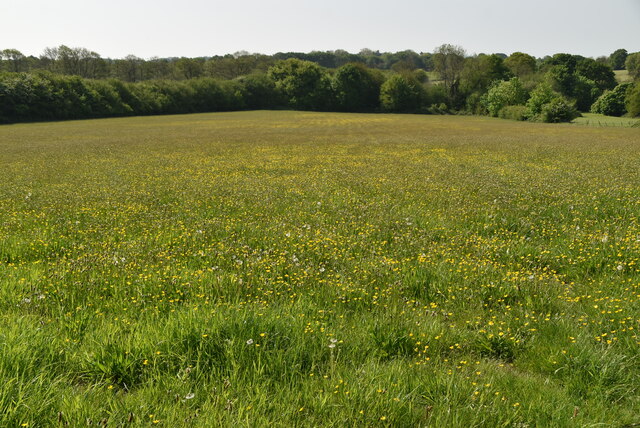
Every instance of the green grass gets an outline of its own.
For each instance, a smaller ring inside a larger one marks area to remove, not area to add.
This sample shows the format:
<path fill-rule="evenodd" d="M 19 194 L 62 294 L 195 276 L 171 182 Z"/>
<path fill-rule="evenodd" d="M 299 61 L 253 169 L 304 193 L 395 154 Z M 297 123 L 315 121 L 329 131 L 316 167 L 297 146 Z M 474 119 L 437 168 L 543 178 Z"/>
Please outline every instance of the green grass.
<path fill-rule="evenodd" d="M 637 129 L 535 124 L 477 117 L 343 114 L 291 112 L 228 113 L 0 126 L 0 426 L 265 426 L 491 426 L 622 426 L 639 423 L 640 235 L 640 153 Z"/>
<path fill-rule="evenodd" d="M 576 118 L 572 123 L 585 126 L 598 127 L 640 127 L 640 118 L 619 117 L 607 116 L 601 114 L 591 113 L 582 113 L 582 117 Z"/>
<path fill-rule="evenodd" d="M 615 76 L 618 83 L 632 82 L 634 80 L 633 79 L 629 74 L 627 70 L 614 70 Z"/>

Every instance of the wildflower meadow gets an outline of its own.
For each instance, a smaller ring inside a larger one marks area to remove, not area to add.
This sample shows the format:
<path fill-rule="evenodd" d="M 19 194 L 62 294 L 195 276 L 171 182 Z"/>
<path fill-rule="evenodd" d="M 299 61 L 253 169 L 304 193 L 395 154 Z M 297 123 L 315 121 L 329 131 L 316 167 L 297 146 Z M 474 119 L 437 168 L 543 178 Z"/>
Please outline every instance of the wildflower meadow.
<path fill-rule="evenodd" d="M 259 111 L 9 125 L 0 126 L 0 427 L 135 426 L 531 427 L 634 426 L 640 423 L 640 133 L 638 128 L 609 128 L 517 122 L 481 117 Z"/>

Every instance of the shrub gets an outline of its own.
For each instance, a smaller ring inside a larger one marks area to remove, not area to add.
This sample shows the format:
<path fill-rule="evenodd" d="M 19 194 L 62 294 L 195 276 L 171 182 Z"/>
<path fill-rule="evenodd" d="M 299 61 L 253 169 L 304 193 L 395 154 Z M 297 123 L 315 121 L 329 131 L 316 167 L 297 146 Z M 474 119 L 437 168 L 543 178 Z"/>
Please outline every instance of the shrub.
<path fill-rule="evenodd" d="M 550 123 L 554 123 L 569 122 L 580 115 L 573 105 L 571 104 L 565 99 L 561 97 L 558 97 L 553 99 L 548 103 L 543 106 L 540 117 L 543 122 Z"/>
<path fill-rule="evenodd" d="M 384 83 L 381 88 L 380 99 L 382 108 L 387 111 L 392 112 L 416 112 L 420 110 L 425 97 L 425 93 L 421 84 L 412 77 L 398 74 L 393 76 Z"/>
<path fill-rule="evenodd" d="M 636 83 L 634 87 L 628 90 L 626 100 L 626 108 L 629 116 L 636 117 L 640 116 L 640 83 Z"/>
<path fill-rule="evenodd" d="M 625 100 L 626 100 L 627 92 L 631 89 L 632 85 L 629 83 L 622 83 L 612 90 L 606 91 L 595 101 L 591 108 L 591 112 L 612 116 L 621 116 L 626 113 Z"/>
<path fill-rule="evenodd" d="M 331 106 L 333 99 L 333 94 L 331 85 L 331 81 L 325 69 L 312 62 L 291 58 L 277 63 L 268 69 L 268 77 L 273 80 L 277 89 L 283 93 L 287 100 L 289 105 L 293 108 L 305 110 L 323 110 L 327 109 Z"/>
<path fill-rule="evenodd" d="M 508 106 L 523 104 L 526 102 L 527 94 L 523 87 L 521 81 L 515 77 L 507 81 L 498 82 L 491 86 L 484 98 L 484 103 L 490 115 L 497 118 L 499 112 L 503 107 Z"/>
<path fill-rule="evenodd" d="M 380 72 L 368 69 L 364 65 L 356 63 L 349 63 L 339 68 L 336 73 L 333 79 L 333 84 L 337 102 L 337 108 L 342 111 L 364 111 L 376 109 L 379 105 L 380 99 L 380 91 L 384 78 Z"/>
<path fill-rule="evenodd" d="M 533 119 L 540 115 L 545 104 L 549 103 L 555 98 L 561 96 L 553 90 L 550 85 L 546 83 L 543 83 L 539 85 L 531 92 L 530 97 L 526 104 L 527 110 L 527 114 L 528 118 Z"/>
<path fill-rule="evenodd" d="M 499 118 L 512 120 L 523 121 L 527 119 L 527 107 L 523 105 L 515 105 L 511 106 L 506 106 L 501 109 L 498 113 Z"/>
<path fill-rule="evenodd" d="M 635 79 L 640 78 L 640 52 L 639 52 L 628 55 L 625 62 L 625 67 L 629 74 Z"/>

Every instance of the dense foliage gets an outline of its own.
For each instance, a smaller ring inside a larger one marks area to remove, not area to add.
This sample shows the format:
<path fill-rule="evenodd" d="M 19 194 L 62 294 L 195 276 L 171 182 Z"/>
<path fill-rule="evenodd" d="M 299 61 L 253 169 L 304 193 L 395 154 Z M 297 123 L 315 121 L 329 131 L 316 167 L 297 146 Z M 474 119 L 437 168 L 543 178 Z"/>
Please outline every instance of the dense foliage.
<path fill-rule="evenodd" d="M 26 57 L 14 49 L 0 50 L 0 98 L 0 122 L 11 122 L 238 110 L 291 108 L 301 110 L 361 112 L 463 113 L 486 114 L 496 117 L 555 122 L 571 120 L 577 113 L 590 111 L 614 115 L 637 115 L 635 92 L 628 86 L 617 86 L 612 66 L 618 67 L 624 59 L 629 76 L 639 76 L 640 54 L 617 50 L 607 59 L 595 59 L 563 53 L 540 59 L 518 51 L 509 56 L 501 54 L 467 56 L 461 47 L 443 44 L 431 54 L 420 54 L 410 51 L 387 54 L 365 50 L 355 55 L 344 51 L 278 54 L 271 56 L 240 53 L 223 57 L 157 59 L 143 60 L 134 56 L 113 60 L 105 59 L 87 49 L 66 47 L 48 48 L 40 58 Z"/>
<path fill-rule="evenodd" d="M 591 108 L 591 112 L 598 113 L 610 116 L 621 116 L 626 113 L 625 100 L 626 102 L 627 93 L 632 86 L 632 83 L 624 83 L 617 86 L 612 90 L 605 91 L 596 101 Z"/>

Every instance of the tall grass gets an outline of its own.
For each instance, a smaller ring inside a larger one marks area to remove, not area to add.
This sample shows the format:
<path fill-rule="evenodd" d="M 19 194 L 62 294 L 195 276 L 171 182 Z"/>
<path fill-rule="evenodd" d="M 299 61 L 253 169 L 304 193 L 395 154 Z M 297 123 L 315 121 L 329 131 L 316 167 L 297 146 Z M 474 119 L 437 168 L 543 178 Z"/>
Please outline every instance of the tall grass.
<path fill-rule="evenodd" d="M 621 426 L 640 422 L 639 363 L 640 154 L 636 129 L 557 126 L 465 117 L 324 114 L 295 112 L 247 112 L 0 126 L 0 426 L 149 426 Z"/>

